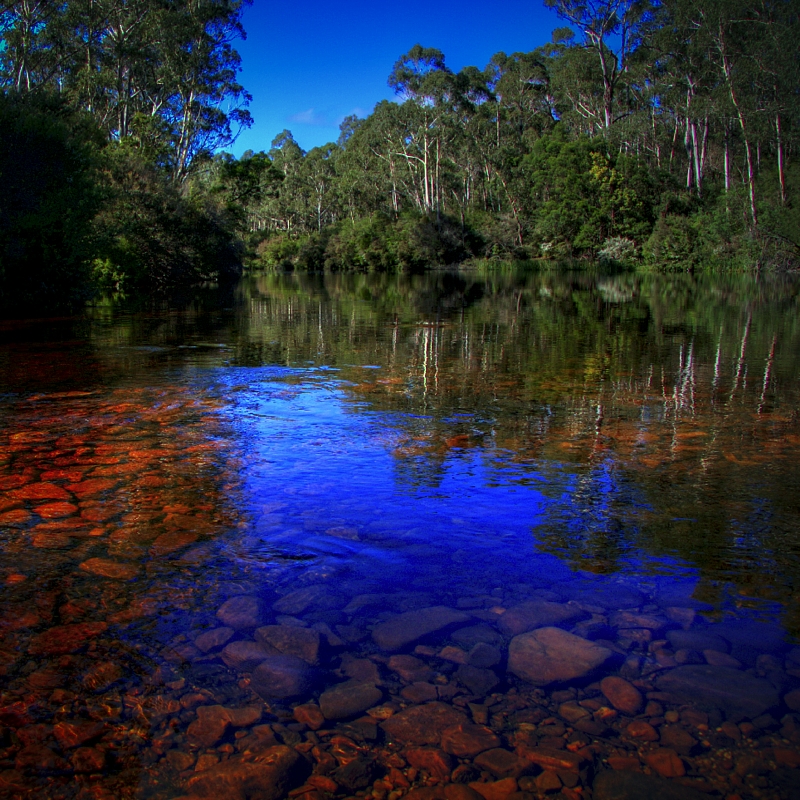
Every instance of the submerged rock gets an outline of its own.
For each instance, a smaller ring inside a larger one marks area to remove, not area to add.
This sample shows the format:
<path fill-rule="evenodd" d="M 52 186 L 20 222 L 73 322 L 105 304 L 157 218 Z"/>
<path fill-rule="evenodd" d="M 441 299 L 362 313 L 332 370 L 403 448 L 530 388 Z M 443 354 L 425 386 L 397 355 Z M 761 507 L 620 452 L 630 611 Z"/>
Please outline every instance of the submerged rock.
<path fill-rule="evenodd" d="M 266 699 L 283 699 L 300 696 L 307 693 L 312 687 L 314 674 L 307 663 L 297 657 L 281 654 L 270 655 L 255 668 L 251 677 L 251 686 L 260 696 Z"/>
<path fill-rule="evenodd" d="M 541 687 L 551 683 L 563 682 L 586 676 L 606 662 L 613 654 L 611 650 L 557 628 L 546 627 L 514 637 L 510 643 L 508 669 L 520 678 Z"/>
<path fill-rule="evenodd" d="M 255 638 L 269 650 L 295 656 L 313 665 L 317 664 L 319 660 L 321 643 L 321 635 L 317 630 L 285 625 L 269 625 L 258 628 L 255 632 Z"/>
<path fill-rule="evenodd" d="M 243 797 L 261 800 L 279 800 L 301 782 L 309 770 L 305 762 L 295 750 L 283 745 L 277 745 L 250 756 L 235 756 L 229 760 L 198 773 L 189 779 L 187 786 L 190 793 L 199 797 L 222 798 L 238 798 Z"/>
<path fill-rule="evenodd" d="M 263 604 L 259 598 L 247 595 L 242 595 L 228 599 L 218 610 L 216 616 L 225 626 L 238 630 L 246 630 L 256 628 L 264 623 Z"/>
<path fill-rule="evenodd" d="M 499 618 L 498 625 L 502 631 L 510 635 L 517 635 L 534 629 L 573 621 L 586 616 L 585 612 L 575 606 L 541 600 L 532 600 L 508 609 Z"/>
<path fill-rule="evenodd" d="M 466 716 L 449 705 L 439 702 L 434 702 L 409 708 L 394 715 L 382 723 L 382 727 L 388 738 L 405 744 L 420 745 L 438 745 L 445 730 L 454 726 L 469 724 Z"/>
<path fill-rule="evenodd" d="M 708 796 L 688 786 L 674 783 L 668 780 L 635 772 L 623 771 L 607 771 L 599 774 L 593 784 L 592 788 L 594 800 L 641 800 L 645 798 L 649 800 L 704 800 Z"/>
<path fill-rule="evenodd" d="M 632 716 L 640 712 L 644 704 L 643 696 L 635 686 L 622 678 L 614 676 L 608 676 L 601 681 L 600 688 L 613 707 L 625 714 Z"/>
<path fill-rule="evenodd" d="M 399 650 L 418 641 L 426 636 L 446 629 L 457 624 L 469 622 L 472 618 L 466 613 L 443 606 L 436 606 L 402 613 L 376 626 L 372 633 L 372 638 L 382 649 L 390 651 Z"/>
<path fill-rule="evenodd" d="M 706 665 L 691 665 L 676 668 L 659 677 L 656 683 L 659 690 L 673 695 L 681 702 L 688 703 L 701 708 L 715 707 L 721 709 L 731 721 L 737 721 L 743 718 L 756 718 L 781 702 L 778 693 L 771 683 L 736 669 Z"/>
<path fill-rule="evenodd" d="M 373 684 L 351 681 L 333 687 L 323 692 L 319 699 L 320 709 L 327 720 L 343 719 L 357 715 L 378 704 L 382 700 L 383 692 Z"/>

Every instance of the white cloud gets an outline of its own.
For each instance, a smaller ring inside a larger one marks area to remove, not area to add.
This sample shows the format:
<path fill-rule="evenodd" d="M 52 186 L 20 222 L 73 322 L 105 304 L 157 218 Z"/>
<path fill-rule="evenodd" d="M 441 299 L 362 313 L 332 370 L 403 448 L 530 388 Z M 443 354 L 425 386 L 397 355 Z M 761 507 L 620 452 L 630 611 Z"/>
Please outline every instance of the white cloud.
<path fill-rule="evenodd" d="M 325 115 L 317 113 L 313 107 L 308 109 L 289 116 L 289 121 L 294 123 L 320 126 L 329 125 Z"/>

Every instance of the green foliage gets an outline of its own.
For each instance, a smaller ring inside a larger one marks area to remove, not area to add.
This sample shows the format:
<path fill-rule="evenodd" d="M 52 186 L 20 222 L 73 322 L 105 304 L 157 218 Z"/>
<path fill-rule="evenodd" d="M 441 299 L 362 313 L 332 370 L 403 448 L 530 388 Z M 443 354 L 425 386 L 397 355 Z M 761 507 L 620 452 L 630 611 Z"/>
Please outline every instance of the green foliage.
<path fill-rule="evenodd" d="M 241 250 L 228 219 L 210 197 L 201 194 L 193 196 L 180 191 L 171 183 L 166 175 L 141 158 L 138 150 L 127 143 L 106 147 L 104 162 L 106 182 L 109 188 L 105 204 L 95 220 L 98 244 L 94 264 L 94 277 L 102 290 L 125 294 L 141 292 L 161 293 L 204 282 L 225 282 L 237 277 L 241 270 Z"/>
<path fill-rule="evenodd" d="M 405 214 L 395 221 L 379 213 L 351 221 L 345 221 L 325 229 L 320 233 L 294 238 L 279 235 L 266 240 L 259 245 L 253 266 L 272 270 L 311 269 L 331 272 L 346 271 L 388 273 L 420 271 L 431 265 L 456 263 L 470 254 L 465 245 L 465 239 L 456 222 L 447 218 L 433 219 L 423 215 Z M 470 240 L 474 240 L 474 235 L 469 233 Z"/>
<path fill-rule="evenodd" d="M 90 294 L 87 263 L 93 250 L 92 219 L 103 197 L 98 180 L 98 164 L 103 138 L 91 119 L 70 109 L 61 98 L 44 95 L 23 97 L 0 94 L 0 277 L 0 308 L 5 313 L 72 309 Z"/>

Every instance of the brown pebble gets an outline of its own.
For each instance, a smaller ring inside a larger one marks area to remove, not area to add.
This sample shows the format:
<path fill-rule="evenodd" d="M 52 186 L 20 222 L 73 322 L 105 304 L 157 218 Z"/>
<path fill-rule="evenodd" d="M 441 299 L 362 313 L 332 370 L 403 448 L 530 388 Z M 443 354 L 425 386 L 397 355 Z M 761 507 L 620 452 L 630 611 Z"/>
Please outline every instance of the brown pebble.
<path fill-rule="evenodd" d="M 644 704 L 643 696 L 636 687 L 624 679 L 616 676 L 608 676 L 601 681 L 600 688 L 603 694 L 618 711 L 631 716 L 638 714 L 641 710 Z"/>
<path fill-rule="evenodd" d="M 669 778 L 682 777 L 685 773 L 685 768 L 682 760 L 674 750 L 666 748 L 661 748 L 651 753 L 645 755 L 645 762 L 662 777 Z"/>
<path fill-rule="evenodd" d="M 325 718 L 320 709 L 317 705 L 309 703 L 296 706 L 293 711 L 294 718 L 300 723 L 305 725 L 315 731 L 321 728 L 325 722 Z"/>
<path fill-rule="evenodd" d="M 646 722 L 639 720 L 633 720 L 625 729 L 626 735 L 632 738 L 648 742 L 658 741 L 659 737 L 658 733 L 653 726 Z"/>

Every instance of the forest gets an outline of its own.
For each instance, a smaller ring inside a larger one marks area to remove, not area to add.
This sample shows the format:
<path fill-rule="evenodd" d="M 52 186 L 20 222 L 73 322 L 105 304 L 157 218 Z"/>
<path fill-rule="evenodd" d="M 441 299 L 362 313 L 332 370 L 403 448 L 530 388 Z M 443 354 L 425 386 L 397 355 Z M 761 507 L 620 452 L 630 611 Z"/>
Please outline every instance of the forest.
<path fill-rule="evenodd" d="M 101 292 L 133 297 L 237 278 L 244 269 L 394 272 L 472 261 L 604 262 L 621 267 L 692 272 L 796 268 L 800 260 L 800 166 L 797 162 L 800 126 L 800 17 L 795 0 L 543 0 L 563 21 L 546 45 L 528 52 L 496 53 L 487 66 L 451 70 L 442 51 L 417 44 L 398 58 L 387 79 L 396 100 L 379 102 L 366 118 L 344 118 L 338 140 L 305 152 L 286 129 L 264 150 L 236 158 L 227 152 L 242 127 L 250 124 L 248 92 L 237 82 L 241 62 L 234 43 L 245 35 L 241 17 L 248 0 L 0 0 L 0 308 L 75 307 Z"/>

